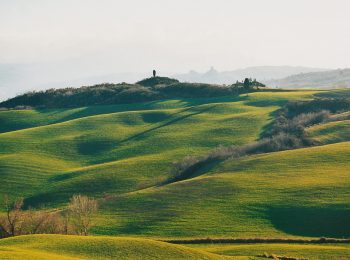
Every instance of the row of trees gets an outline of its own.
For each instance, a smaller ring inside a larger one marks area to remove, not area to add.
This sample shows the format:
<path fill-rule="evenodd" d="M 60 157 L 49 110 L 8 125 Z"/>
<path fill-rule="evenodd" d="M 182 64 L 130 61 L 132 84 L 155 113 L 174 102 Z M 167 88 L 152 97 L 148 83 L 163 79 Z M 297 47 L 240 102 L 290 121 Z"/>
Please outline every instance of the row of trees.
<path fill-rule="evenodd" d="M 245 78 L 245 80 L 241 82 L 237 81 L 236 83 L 231 86 L 237 88 L 242 87 L 246 90 L 250 90 L 255 88 L 257 89 L 266 87 L 267 86 L 259 82 L 255 79 L 249 78 Z"/>
<path fill-rule="evenodd" d="M 71 199 L 67 208 L 67 209 L 60 211 L 39 211 L 31 209 L 23 210 L 23 200 L 22 198 L 12 201 L 6 196 L 4 200 L 4 209 L 5 213 L 0 216 L 0 238 L 29 234 L 67 234 L 88 235 L 90 230 L 93 225 L 93 218 L 98 209 L 98 203 L 96 200 L 80 195 L 74 195 Z"/>

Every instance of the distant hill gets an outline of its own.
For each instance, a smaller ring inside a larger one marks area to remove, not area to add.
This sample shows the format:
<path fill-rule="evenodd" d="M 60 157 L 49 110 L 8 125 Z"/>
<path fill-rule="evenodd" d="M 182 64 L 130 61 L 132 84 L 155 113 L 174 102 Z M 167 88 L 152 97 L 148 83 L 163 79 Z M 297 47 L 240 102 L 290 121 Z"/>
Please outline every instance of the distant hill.
<path fill-rule="evenodd" d="M 247 77 L 252 78 L 257 78 L 262 81 L 274 79 L 278 79 L 282 78 L 296 74 L 302 73 L 306 73 L 320 71 L 324 71 L 327 69 L 315 68 L 302 67 L 282 66 L 260 66 L 256 67 L 248 67 L 248 68 L 229 71 L 220 72 L 212 68 L 208 71 L 204 73 L 200 73 L 195 71 L 191 71 L 188 73 L 175 75 L 174 77 L 182 81 L 191 82 L 197 82 L 215 84 L 231 84 L 237 81 Z"/>
<path fill-rule="evenodd" d="M 17 64 L 5 64 L 0 62 L 0 101 L 4 100 L 29 91 L 36 90 L 44 90 L 52 88 L 63 88 L 71 86 L 89 86 L 104 82 L 135 82 L 141 78 L 147 77 L 148 73 L 139 71 L 131 72 L 114 71 L 113 68 L 108 69 L 94 70 L 88 67 L 72 65 L 75 63 L 74 62 L 70 64 L 54 63 L 39 63 Z"/>
<path fill-rule="evenodd" d="M 134 84 L 122 83 L 117 84 L 109 83 L 100 84 L 92 86 L 85 86 L 78 88 L 70 88 L 50 89 L 43 91 L 35 91 L 26 93 L 7 100 L 0 103 L 0 108 L 21 108 L 25 107 L 46 108 L 62 108 L 79 107 L 97 105 L 108 105 L 134 103 L 165 99 L 182 97 L 183 98 L 214 97 L 231 95 L 235 96 L 239 94 L 256 91 L 259 86 L 265 87 L 260 82 L 253 81 L 248 88 L 244 87 L 243 83 L 234 84 L 229 86 L 199 83 L 182 83 L 175 79 L 164 77 L 154 77 L 142 80 Z"/>
<path fill-rule="evenodd" d="M 72 64 L 50 63 L 42 63 L 38 64 L 34 63 L 22 64 L 4 64 L 0 63 L 0 101 L 34 90 L 44 90 L 52 88 L 64 88 L 72 86 L 90 86 L 104 82 L 135 82 L 141 78 L 143 78 L 150 74 L 146 72 L 135 71 L 131 72 L 121 72 L 115 71 L 111 68 L 96 71 L 82 65 L 78 68 Z M 231 84 L 246 77 L 256 78 L 260 80 L 280 79 L 295 74 L 317 71 L 322 71 L 322 69 L 314 68 L 295 67 L 283 66 L 266 66 L 264 67 L 253 67 L 249 68 L 223 72 L 218 72 L 214 68 L 204 73 L 195 72 L 195 71 L 183 74 L 173 72 L 172 77 L 184 82 L 195 82 L 211 84 Z M 79 70 L 84 67 L 83 71 Z"/>
<path fill-rule="evenodd" d="M 350 69 L 339 69 L 337 70 L 324 71 L 318 72 L 302 73 L 286 77 L 282 79 L 276 80 L 272 80 L 264 81 L 267 85 L 275 87 L 286 88 L 350 88 Z"/>

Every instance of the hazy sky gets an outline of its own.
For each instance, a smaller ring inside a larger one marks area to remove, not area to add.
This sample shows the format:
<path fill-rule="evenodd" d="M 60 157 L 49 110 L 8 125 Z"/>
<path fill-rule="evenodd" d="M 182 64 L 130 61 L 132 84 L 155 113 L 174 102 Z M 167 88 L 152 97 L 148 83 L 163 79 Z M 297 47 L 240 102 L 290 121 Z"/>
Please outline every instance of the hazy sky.
<path fill-rule="evenodd" d="M 0 63 L 26 63 L 57 62 L 62 65 L 70 63 L 89 70 L 95 70 L 99 73 L 115 71 L 144 71 L 154 67 L 167 71 L 179 72 L 191 69 L 204 70 L 213 65 L 220 70 L 228 70 L 242 67 L 260 65 L 298 65 L 329 68 L 350 67 L 350 0 L 344 0 L 146 0 L 30 0 L 0 0 Z"/>
<path fill-rule="evenodd" d="M 88 85 L 104 82 L 132 82 L 149 75 L 154 68 L 162 75 L 170 75 L 191 70 L 206 71 L 212 66 L 221 71 L 253 66 L 270 65 L 285 65 L 330 68 L 341 68 L 350 67 L 350 0 L 344 0 L 123 0 L 0 0 L 0 100 L 31 90 L 59 87 Z"/>

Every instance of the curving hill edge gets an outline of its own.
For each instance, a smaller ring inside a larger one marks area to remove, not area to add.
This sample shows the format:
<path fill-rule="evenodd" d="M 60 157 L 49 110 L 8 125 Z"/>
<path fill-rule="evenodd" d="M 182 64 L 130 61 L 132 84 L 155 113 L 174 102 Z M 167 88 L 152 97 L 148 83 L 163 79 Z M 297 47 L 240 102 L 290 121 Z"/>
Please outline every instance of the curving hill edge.
<path fill-rule="evenodd" d="M 10 259 L 102 259 L 192 259 L 225 259 L 224 256 L 217 255 L 199 250 L 190 248 L 180 245 L 176 245 L 163 242 L 146 239 L 117 237 L 87 237 L 59 235 L 28 235 L 4 239 L 0 241 L 0 258 L 6 257 Z"/>

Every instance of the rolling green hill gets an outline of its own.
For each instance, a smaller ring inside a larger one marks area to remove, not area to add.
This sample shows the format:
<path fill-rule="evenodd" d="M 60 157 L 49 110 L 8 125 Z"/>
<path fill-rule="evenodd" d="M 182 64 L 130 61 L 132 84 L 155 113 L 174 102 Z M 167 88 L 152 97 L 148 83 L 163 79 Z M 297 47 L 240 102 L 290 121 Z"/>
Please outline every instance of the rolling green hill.
<path fill-rule="evenodd" d="M 308 130 L 310 136 L 315 140 L 321 143 L 325 144 L 341 142 L 346 141 L 350 141 L 350 120 L 341 120 L 343 121 L 328 122 L 330 123 L 323 124 L 316 126 L 313 127 Z"/>
<path fill-rule="evenodd" d="M 345 143 L 252 156 L 234 160 L 230 160 L 214 168 L 207 174 L 191 179 L 160 187 L 156 187 L 119 196 L 106 202 L 105 206 L 106 212 L 110 211 L 105 223 L 97 228 L 97 232 L 114 234 L 125 233 L 152 236 L 171 237 L 286 237 L 290 236 L 309 237 L 347 237 L 350 233 L 350 224 L 348 220 L 350 216 L 350 165 L 348 159 L 350 155 L 350 142 Z M 150 212 L 146 209 L 155 209 Z"/>
<path fill-rule="evenodd" d="M 184 108 L 196 105 L 226 101 L 232 101 L 236 99 L 230 97 L 224 98 L 220 97 L 220 98 L 205 98 L 173 100 L 166 100 L 154 102 L 127 104 L 96 106 L 83 107 L 67 109 L 42 109 L 18 110 L 0 111 L 0 132 L 5 132 L 18 130 L 28 128 L 51 124 L 58 123 L 89 116 L 112 113 L 130 111 L 161 109 Z"/>
<path fill-rule="evenodd" d="M 274 92 L 272 93 L 256 93 L 233 98 L 160 101 L 132 106 L 97 107 L 68 110 L 4 111 L 7 122 L 21 122 L 22 126 L 16 126 L 17 130 L 0 134 L 0 154 L 1 194 L 24 196 L 31 205 L 47 204 L 56 206 L 67 201 L 72 194 L 79 193 L 100 197 L 110 193 L 119 194 L 136 190 L 154 185 L 169 178 L 170 163 L 191 154 L 200 155 L 220 145 L 242 144 L 256 140 L 270 120 L 270 114 L 290 99 L 308 98 L 315 92 Z M 40 126 L 30 126 L 28 122 L 33 122 Z M 80 114 L 81 118 L 75 118 Z"/>
<path fill-rule="evenodd" d="M 270 126 L 279 109 L 291 100 L 309 100 L 316 96 L 329 97 L 345 95 L 347 91 L 276 91 L 271 90 L 234 96 L 189 99 L 181 98 L 142 103 L 54 109 L 12 110 L 0 111 L 0 200 L 6 195 L 13 197 L 24 196 L 26 206 L 55 208 L 63 208 L 73 194 L 83 194 L 100 199 L 100 208 L 92 233 L 99 235 L 127 236 L 123 238 L 93 237 L 85 238 L 57 236 L 29 236 L 0 240 L 0 257 L 45 259 L 64 258 L 68 259 L 81 258 L 93 255 L 102 259 L 121 256 L 140 257 L 144 254 L 150 256 L 156 255 L 165 258 L 170 255 L 193 258 L 216 258 L 220 256 L 208 252 L 245 258 L 266 252 L 292 256 L 317 257 L 329 256 L 347 256 L 348 245 L 255 245 L 205 245 L 194 251 L 189 248 L 145 239 L 222 237 L 245 238 L 266 237 L 297 238 L 324 237 L 342 238 L 350 236 L 350 145 L 348 112 L 333 116 L 334 122 L 323 123 L 307 129 L 308 135 L 319 142 L 322 146 L 248 156 L 228 160 L 208 166 L 195 178 L 164 184 L 172 177 L 171 164 L 188 156 L 204 155 L 220 145 L 243 145 L 257 141 Z"/>
<path fill-rule="evenodd" d="M 328 244 L 324 245 L 302 244 L 234 244 L 188 245 L 184 246 L 171 244 L 148 239 L 117 237 L 86 237 L 55 235 L 28 235 L 26 236 L 5 239 L 0 241 L 0 259 L 38 259 L 42 260 L 61 259 L 73 260 L 78 259 L 183 259 L 233 259 L 237 260 L 260 259 L 264 259 L 259 257 L 265 253 L 283 256 L 317 259 L 328 259 L 350 257 L 350 246 L 347 244 Z"/>

